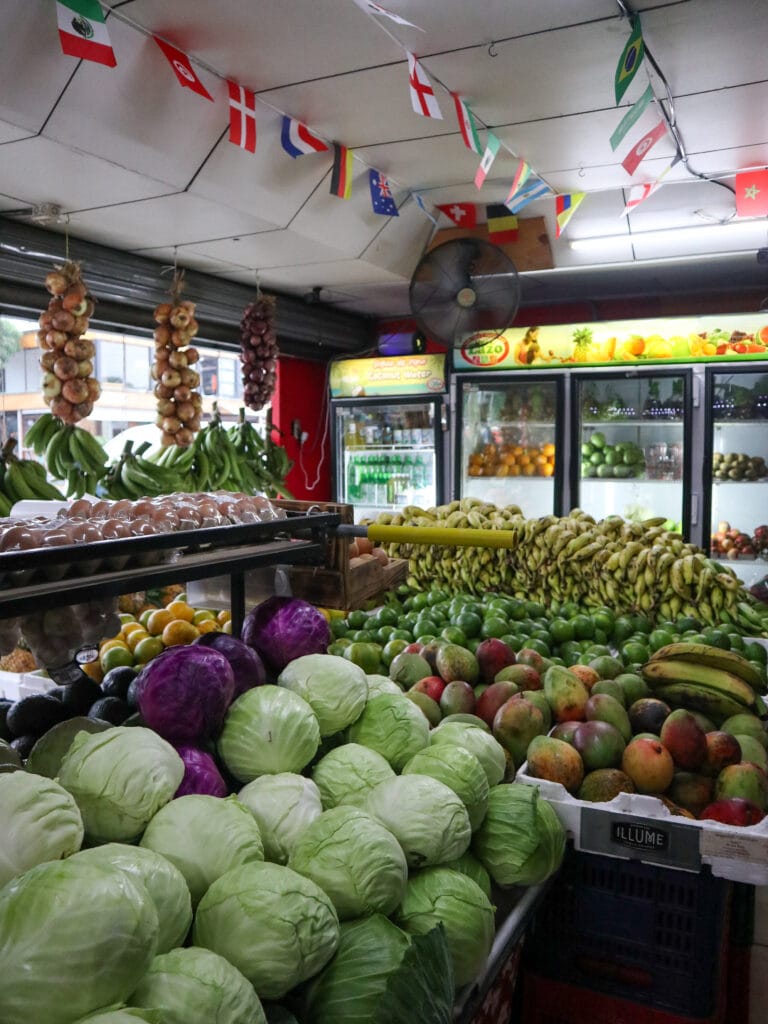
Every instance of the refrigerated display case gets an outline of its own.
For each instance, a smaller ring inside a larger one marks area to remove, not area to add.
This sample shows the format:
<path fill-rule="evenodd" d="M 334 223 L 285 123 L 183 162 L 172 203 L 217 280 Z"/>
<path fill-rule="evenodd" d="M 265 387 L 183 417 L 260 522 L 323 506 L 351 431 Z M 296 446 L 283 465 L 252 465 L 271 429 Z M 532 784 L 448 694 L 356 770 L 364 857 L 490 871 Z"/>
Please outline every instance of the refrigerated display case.
<path fill-rule="evenodd" d="M 692 371 L 679 369 L 629 370 L 617 372 L 573 373 L 572 378 L 572 406 L 571 504 L 582 508 L 597 519 L 616 514 L 631 520 L 662 516 L 668 521 L 669 527 L 687 535 L 690 518 L 690 456 Z"/>
<path fill-rule="evenodd" d="M 438 504 L 444 497 L 444 436 L 447 426 L 444 356 L 420 355 L 362 360 L 345 360 L 334 364 L 331 373 L 332 476 L 335 500 L 353 504 L 355 519 L 374 518 L 381 512 L 393 512 L 408 505 L 416 505 L 425 508 Z"/>
<path fill-rule="evenodd" d="M 709 545 L 712 556 L 728 563 L 749 587 L 768 575 L 768 370 L 728 366 L 707 369 L 705 380 L 706 440 L 704 464 L 705 480 L 705 523 L 709 524 Z"/>
<path fill-rule="evenodd" d="M 562 511 L 562 460 L 557 457 L 563 450 L 565 389 L 563 376 L 527 375 L 523 378 L 498 374 L 480 381 L 475 377 L 459 374 L 453 379 L 452 390 L 456 441 L 454 475 L 454 497 L 479 497 L 500 506 L 517 504 L 526 516 L 541 516 Z"/>

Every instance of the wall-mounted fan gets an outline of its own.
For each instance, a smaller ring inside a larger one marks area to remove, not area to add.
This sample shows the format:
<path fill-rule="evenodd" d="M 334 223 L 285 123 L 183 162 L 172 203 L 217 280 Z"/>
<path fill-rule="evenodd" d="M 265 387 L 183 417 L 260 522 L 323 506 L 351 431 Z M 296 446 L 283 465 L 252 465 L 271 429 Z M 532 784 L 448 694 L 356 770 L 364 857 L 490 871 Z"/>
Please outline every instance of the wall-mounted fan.
<path fill-rule="evenodd" d="M 482 239 L 458 238 L 439 244 L 422 257 L 411 279 L 409 294 L 411 312 L 424 332 L 430 337 L 447 345 L 461 345 L 467 335 L 483 331 L 483 342 L 497 336 L 510 325 L 519 307 L 521 288 L 518 272 L 512 260 L 498 247 Z"/>

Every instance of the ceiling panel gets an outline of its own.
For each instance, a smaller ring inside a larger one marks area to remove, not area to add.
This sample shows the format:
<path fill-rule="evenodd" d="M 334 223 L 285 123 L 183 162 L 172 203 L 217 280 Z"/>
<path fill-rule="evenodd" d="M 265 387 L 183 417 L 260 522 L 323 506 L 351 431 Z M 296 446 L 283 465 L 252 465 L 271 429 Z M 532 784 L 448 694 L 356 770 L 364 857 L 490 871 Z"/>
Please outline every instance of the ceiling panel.
<path fill-rule="evenodd" d="M 224 276 L 229 279 L 235 279 L 233 275 L 238 272 L 244 271 L 252 275 L 250 268 L 241 266 L 201 254 L 189 248 L 183 248 L 183 257 L 179 256 L 181 252 L 173 247 L 162 247 L 136 250 L 137 254 L 157 261 L 171 267 L 176 265 L 215 275 Z"/>
<path fill-rule="evenodd" d="M 284 268 L 303 263 L 334 262 L 344 255 L 337 249 L 317 241 L 313 241 L 284 230 L 275 230 L 254 234 L 246 234 L 199 243 L 189 246 L 190 250 L 203 255 L 261 270 L 274 267 Z M 181 249 L 182 257 L 187 250 Z"/>
<path fill-rule="evenodd" d="M 0 120 L 0 145 L 11 142 L 20 140 L 34 134 L 25 129 Z"/>

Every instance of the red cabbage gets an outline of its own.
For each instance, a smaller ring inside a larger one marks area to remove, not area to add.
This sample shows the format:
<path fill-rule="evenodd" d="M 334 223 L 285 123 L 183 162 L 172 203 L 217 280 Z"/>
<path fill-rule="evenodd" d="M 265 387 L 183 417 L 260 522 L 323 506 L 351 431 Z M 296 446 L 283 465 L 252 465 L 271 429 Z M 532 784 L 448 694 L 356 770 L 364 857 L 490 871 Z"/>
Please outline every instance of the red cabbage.
<path fill-rule="evenodd" d="M 146 725 L 171 743 L 182 744 L 217 735 L 222 726 L 226 711 L 233 698 L 234 688 L 233 671 L 226 657 L 218 651 L 200 646 L 174 646 L 161 653 L 144 667 L 135 681 L 139 711 Z"/>
<path fill-rule="evenodd" d="M 329 625 L 325 618 L 313 605 L 296 598 L 273 596 L 258 604 L 247 616 L 243 624 L 241 639 L 254 649 L 275 673 L 281 672 L 289 662 L 304 655 L 326 653 L 331 637 Z"/>
<path fill-rule="evenodd" d="M 227 796 L 229 791 L 226 783 L 220 773 L 212 756 L 199 748 L 187 745 L 181 745 L 176 748 L 178 753 L 184 762 L 185 770 L 182 781 L 173 798 L 189 795 L 208 795 L 222 798 Z"/>
<path fill-rule="evenodd" d="M 256 651 L 241 640 L 227 634 L 213 631 L 201 635 L 193 641 L 193 645 L 200 645 L 212 648 L 223 654 L 229 662 L 232 668 L 234 676 L 234 699 L 247 690 L 253 687 L 263 685 L 267 679 L 263 663 L 259 655 Z"/>

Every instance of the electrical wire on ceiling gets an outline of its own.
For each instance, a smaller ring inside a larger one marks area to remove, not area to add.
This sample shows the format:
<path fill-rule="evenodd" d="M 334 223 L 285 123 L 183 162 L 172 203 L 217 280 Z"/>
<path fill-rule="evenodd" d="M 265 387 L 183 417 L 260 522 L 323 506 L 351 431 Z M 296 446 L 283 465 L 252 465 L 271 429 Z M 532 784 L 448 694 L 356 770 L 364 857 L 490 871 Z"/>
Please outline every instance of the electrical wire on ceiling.
<path fill-rule="evenodd" d="M 677 121 L 673 95 L 669 82 L 647 44 L 647 40 L 643 36 L 643 47 L 645 56 L 663 87 L 666 95 L 665 99 L 654 97 L 677 150 L 677 159 L 691 176 L 703 181 L 711 183 L 727 190 L 735 197 L 735 188 L 713 176 L 709 176 L 692 168 Z M 633 24 L 639 19 L 639 15 L 627 0 L 616 0 L 622 16 L 626 18 Z M 718 219 L 718 223 L 727 223 L 736 217 L 735 208 L 733 213 L 725 219 Z"/>

